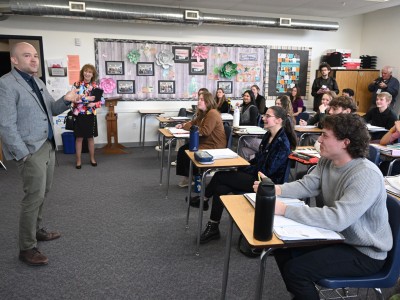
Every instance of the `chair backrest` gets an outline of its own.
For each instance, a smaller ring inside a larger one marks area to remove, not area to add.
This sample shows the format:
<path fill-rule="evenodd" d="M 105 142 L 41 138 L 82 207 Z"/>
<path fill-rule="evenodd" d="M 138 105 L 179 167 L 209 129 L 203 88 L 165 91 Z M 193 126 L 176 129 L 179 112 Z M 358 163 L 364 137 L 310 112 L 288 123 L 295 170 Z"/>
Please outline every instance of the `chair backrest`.
<path fill-rule="evenodd" d="M 372 162 L 378 166 L 379 166 L 380 160 L 380 152 L 378 148 L 371 145 L 369 145 L 369 150 L 368 159 Z"/>
<path fill-rule="evenodd" d="M 180 109 L 178 113 L 178 117 L 187 117 L 187 113 L 186 108 L 180 108 Z"/>
<path fill-rule="evenodd" d="M 227 141 L 227 145 L 226 146 L 227 148 L 231 148 L 232 144 L 232 130 L 231 126 L 226 123 L 224 123 L 224 128 Z"/>
<path fill-rule="evenodd" d="M 400 217 L 400 201 L 394 197 L 388 194 L 387 199 L 387 208 L 389 216 L 389 221 L 392 232 L 393 238 L 393 247 L 389 252 L 384 266 L 381 271 L 381 273 L 386 274 L 385 286 L 378 286 L 381 288 L 387 288 L 391 287 L 395 285 L 400 274 Z"/>
<path fill-rule="evenodd" d="M 287 182 L 289 182 L 290 173 L 291 167 L 291 160 L 288 159 L 287 165 L 285 173 L 284 180 L 285 184 Z"/>
<path fill-rule="evenodd" d="M 309 114 L 306 112 L 301 112 L 300 114 L 295 117 L 296 121 L 296 125 L 299 125 L 300 118 L 301 119 L 305 121 L 308 121 L 309 117 Z"/>
<path fill-rule="evenodd" d="M 260 113 L 257 117 L 257 126 L 263 128 L 264 128 L 264 123 L 262 117 L 262 116 Z"/>

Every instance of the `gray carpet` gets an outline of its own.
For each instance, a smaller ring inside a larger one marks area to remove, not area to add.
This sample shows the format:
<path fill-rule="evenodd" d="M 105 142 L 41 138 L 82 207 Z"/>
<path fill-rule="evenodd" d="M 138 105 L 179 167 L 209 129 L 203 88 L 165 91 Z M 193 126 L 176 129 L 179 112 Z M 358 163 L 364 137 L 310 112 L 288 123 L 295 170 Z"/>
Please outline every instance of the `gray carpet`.
<path fill-rule="evenodd" d="M 17 243 L 19 203 L 23 195 L 20 179 L 14 162 L 6 162 L 9 171 L 0 171 L 0 206 L 0 299 L 220 299 L 223 264 L 228 218 L 225 212 L 220 226 L 222 238 L 200 247 L 200 257 L 195 256 L 195 231 L 197 223 L 197 209 L 192 209 L 189 229 L 185 231 L 186 205 L 184 198 L 187 191 L 176 186 L 179 180 L 172 168 L 169 198 L 165 200 L 165 185 L 159 186 L 159 162 L 154 148 L 146 147 L 144 152 L 139 148 L 130 149 L 130 153 L 125 155 L 102 155 L 99 150 L 97 155 L 98 167 L 91 167 L 86 153 L 81 170 L 74 169 L 74 155 L 57 154 L 59 164 L 56 168 L 53 187 L 46 202 L 44 224 L 47 228 L 60 230 L 63 234 L 60 239 L 48 242 L 40 242 L 39 247 L 49 258 L 49 265 L 44 267 L 29 267 L 18 260 L 18 247 Z M 227 299 L 253 299 L 258 269 L 258 259 L 250 259 L 242 255 L 233 246 L 231 254 L 231 263 Z M 264 289 L 264 299 L 290 299 L 273 258 L 268 258 Z M 208 220 L 209 212 L 205 212 L 203 224 Z M 234 230 L 234 242 L 238 237 L 238 231 Z"/>
<path fill-rule="evenodd" d="M 185 198 L 186 190 L 177 186 L 179 179 L 175 174 L 175 168 L 171 169 L 171 183 L 169 198 L 165 200 L 165 185 L 159 187 L 159 170 L 160 162 L 154 149 L 146 147 L 144 152 L 139 148 L 130 149 L 130 153 L 125 155 L 102 155 L 99 149 L 96 157 L 99 165 L 94 169 L 85 154 L 81 171 L 74 168 L 74 155 L 57 154 L 59 165 L 55 170 L 54 184 L 45 205 L 44 225 L 48 228 L 60 230 L 63 234 L 60 239 L 48 242 L 40 242 L 39 247 L 49 258 L 49 265 L 44 267 L 29 267 L 18 260 L 18 247 L 17 243 L 19 204 L 23 194 L 19 176 L 14 162 L 5 162 L 9 171 L 0 171 L 0 240 L 0 299 L 216 299 L 220 297 L 228 216 L 224 214 L 221 224 L 222 239 L 200 246 L 200 257 L 195 256 L 195 231 L 197 223 L 197 209 L 191 209 L 190 228 L 185 230 L 186 207 Z M 228 287 L 228 299 L 247 299 L 253 297 L 259 260 L 246 258 L 233 247 L 231 254 L 231 266 Z M 269 259 L 267 268 L 265 298 L 272 299 L 289 299 L 273 258 Z M 233 237 L 236 243 L 239 234 L 235 229 Z M 205 212 L 203 224 L 208 220 L 209 212 Z"/>

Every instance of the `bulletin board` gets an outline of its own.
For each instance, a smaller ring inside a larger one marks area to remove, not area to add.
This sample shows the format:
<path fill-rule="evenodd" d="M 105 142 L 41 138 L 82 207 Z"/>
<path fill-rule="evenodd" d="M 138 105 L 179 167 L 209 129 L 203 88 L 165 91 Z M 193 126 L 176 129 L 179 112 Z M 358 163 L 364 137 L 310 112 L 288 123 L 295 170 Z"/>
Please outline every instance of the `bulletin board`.
<path fill-rule="evenodd" d="M 105 91 L 105 97 L 121 96 L 123 100 L 132 101 L 138 101 L 193 100 L 197 95 L 198 88 L 206 87 L 213 95 L 219 87 L 223 88 L 227 97 L 231 99 L 242 99 L 243 92 L 255 84 L 259 86 L 263 95 L 276 95 L 269 87 L 268 77 L 271 46 L 261 45 L 249 45 L 204 43 L 200 44 L 162 41 L 113 39 L 95 39 L 95 56 L 100 85 Z M 308 74 L 299 73 L 299 79 L 307 83 Z M 294 46 L 294 50 L 302 50 Z"/>

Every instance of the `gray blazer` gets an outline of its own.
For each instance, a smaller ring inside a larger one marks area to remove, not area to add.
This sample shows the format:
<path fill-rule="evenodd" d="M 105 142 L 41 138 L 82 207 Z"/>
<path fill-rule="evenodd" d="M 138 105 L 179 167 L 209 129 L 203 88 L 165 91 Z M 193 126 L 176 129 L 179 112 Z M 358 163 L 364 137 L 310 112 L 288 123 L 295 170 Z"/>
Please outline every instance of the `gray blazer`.
<path fill-rule="evenodd" d="M 42 93 L 48 113 L 47 115 L 35 93 L 29 85 L 15 69 L 0 78 L 0 137 L 2 141 L 3 152 L 6 160 L 19 160 L 30 154 L 35 153 L 44 143 L 47 139 L 48 135 L 48 120 L 50 120 L 54 133 L 53 120 L 52 116 L 55 116 L 65 111 L 69 107 L 62 98 L 56 101 L 51 96 L 43 82 L 39 78 L 34 78 L 37 84 Z"/>

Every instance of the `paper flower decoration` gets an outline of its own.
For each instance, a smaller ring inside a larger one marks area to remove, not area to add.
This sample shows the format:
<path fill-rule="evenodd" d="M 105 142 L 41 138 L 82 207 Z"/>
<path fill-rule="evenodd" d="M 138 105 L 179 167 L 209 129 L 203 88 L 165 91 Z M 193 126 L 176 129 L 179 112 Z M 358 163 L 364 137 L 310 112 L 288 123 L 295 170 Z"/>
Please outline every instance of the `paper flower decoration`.
<path fill-rule="evenodd" d="M 195 47 L 192 52 L 192 57 L 195 57 L 197 60 L 197 62 L 200 62 L 201 59 L 206 59 L 208 57 L 209 47 L 200 45 Z"/>
<path fill-rule="evenodd" d="M 140 57 L 140 54 L 138 50 L 134 50 L 130 51 L 127 55 L 128 60 L 132 63 L 135 64 L 137 63 Z"/>
<path fill-rule="evenodd" d="M 156 54 L 156 64 L 162 66 L 162 68 L 167 69 L 174 64 L 173 63 L 174 56 L 172 52 L 168 50 L 165 49 L 160 52 Z"/>
<path fill-rule="evenodd" d="M 141 45 L 139 51 L 144 54 L 147 58 L 151 58 L 152 50 L 149 44 L 146 43 L 145 45 Z"/>
<path fill-rule="evenodd" d="M 116 87 L 116 82 L 111 78 L 102 78 L 100 81 L 99 87 L 104 90 L 105 95 L 106 94 L 109 94 L 113 92 L 113 91 Z"/>
<path fill-rule="evenodd" d="M 221 77 L 230 78 L 237 75 L 238 73 L 237 69 L 237 65 L 230 61 L 229 61 L 224 64 L 223 65 L 220 70 L 220 75 Z"/>

